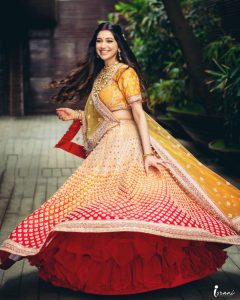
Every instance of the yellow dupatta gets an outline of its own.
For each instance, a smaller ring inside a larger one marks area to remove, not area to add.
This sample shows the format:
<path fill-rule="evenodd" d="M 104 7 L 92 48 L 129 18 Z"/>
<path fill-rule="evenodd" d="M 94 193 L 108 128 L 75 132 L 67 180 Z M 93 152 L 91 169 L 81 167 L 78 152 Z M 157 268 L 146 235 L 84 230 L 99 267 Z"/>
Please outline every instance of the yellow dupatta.
<path fill-rule="evenodd" d="M 145 112 L 150 137 L 151 145 L 159 155 L 170 162 L 170 171 L 176 179 L 183 187 L 188 194 L 203 207 L 205 207 L 235 230 L 240 232 L 240 191 L 230 183 L 197 160 L 181 143 L 171 135 L 149 115 Z M 109 129 L 118 124 L 118 121 L 112 113 L 102 102 L 98 97 L 90 95 L 85 106 L 84 113 L 83 131 L 86 150 L 90 151 L 95 147 L 102 137 Z"/>

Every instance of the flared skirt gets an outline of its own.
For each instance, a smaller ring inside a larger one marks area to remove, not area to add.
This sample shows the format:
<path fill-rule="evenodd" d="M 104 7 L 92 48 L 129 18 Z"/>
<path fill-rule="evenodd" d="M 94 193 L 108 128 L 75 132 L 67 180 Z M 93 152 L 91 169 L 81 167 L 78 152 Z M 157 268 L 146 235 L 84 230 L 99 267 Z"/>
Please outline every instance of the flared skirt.
<path fill-rule="evenodd" d="M 12 232 L 0 249 L 2 261 L 7 252 L 25 257 L 38 268 L 40 277 L 54 285 L 94 294 L 130 294 L 164 288 L 169 288 L 213 274 L 224 264 L 227 256 L 223 249 L 232 244 L 240 244 L 238 234 L 216 214 L 214 214 L 192 196 L 175 177 L 171 170 L 161 166 L 161 172 L 151 167 L 148 177 L 144 169 L 142 146 L 136 125 L 133 121 L 122 121 L 118 125 L 109 130 L 90 154 L 57 191 L 38 209 L 22 221 Z"/>

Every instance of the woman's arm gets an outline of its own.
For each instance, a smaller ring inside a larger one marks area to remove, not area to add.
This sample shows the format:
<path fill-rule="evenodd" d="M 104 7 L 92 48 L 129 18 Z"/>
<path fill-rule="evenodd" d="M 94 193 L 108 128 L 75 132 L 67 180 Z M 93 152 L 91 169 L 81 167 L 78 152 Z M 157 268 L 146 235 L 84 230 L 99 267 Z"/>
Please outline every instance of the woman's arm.
<path fill-rule="evenodd" d="M 156 168 L 160 171 L 159 165 L 161 164 L 166 167 L 166 162 L 158 158 L 153 154 L 148 131 L 148 127 L 147 122 L 144 111 L 142 107 L 142 98 L 140 84 L 138 76 L 135 70 L 131 67 L 130 67 L 123 71 L 118 79 L 118 84 L 125 97 L 127 103 L 131 106 L 132 110 L 133 117 L 137 125 L 142 145 L 143 151 L 144 165 L 147 176 L 149 172 L 149 167 L 152 166 Z"/>
<path fill-rule="evenodd" d="M 142 107 L 142 103 L 140 101 L 136 101 L 131 104 L 133 116 L 136 123 L 141 141 L 144 155 L 147 154 L 152 153 L 152 149 L 150 141 L 150 137 L 148 131 L 148 126 L 144 111 Z M 162 160 L 158 158 L 153 154 L 153 155 L 144 157 L 144 165 L 147 176 L 149 173 L 149 167 L 152 166 L 156 168 L 160 171 L 161 171 L 160 166 L 161 163 L 165 168 L 167 163 L 167 162 Z"/>
<path fill-rule="evenodd" d="M 147 154 L 152 153 L 152 150 L 150 142 L 150 137 L 148 131 L 148 127 L 147 122 L 142 105 L 140 101 L 137 101 L 133 103 L 132 102 L 131 106 L 134 119 L 137 125 L 138 129 L 142 144 L 144 154 Z"/>
<path fill-rule="evenodd" d="M 57 114 L 59 119 L 62 119 L 63 121 L 72 120 L 81 120 L 82 118 L 82 111 L 80 110 L 75 110 L 68 108 L 57 108 L 56 111 Z"/>

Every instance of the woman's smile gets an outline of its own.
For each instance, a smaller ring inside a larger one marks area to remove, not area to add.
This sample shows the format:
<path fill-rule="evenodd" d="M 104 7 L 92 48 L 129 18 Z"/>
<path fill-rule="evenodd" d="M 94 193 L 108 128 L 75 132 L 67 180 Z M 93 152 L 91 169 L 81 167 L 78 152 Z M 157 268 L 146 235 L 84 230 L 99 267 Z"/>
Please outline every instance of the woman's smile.
<path fill-rule="evenodd" d="M 103 55 L 109 53 L 111 51 L 109 50 L 101 50 L 100 53 L 101 54 Z"/>

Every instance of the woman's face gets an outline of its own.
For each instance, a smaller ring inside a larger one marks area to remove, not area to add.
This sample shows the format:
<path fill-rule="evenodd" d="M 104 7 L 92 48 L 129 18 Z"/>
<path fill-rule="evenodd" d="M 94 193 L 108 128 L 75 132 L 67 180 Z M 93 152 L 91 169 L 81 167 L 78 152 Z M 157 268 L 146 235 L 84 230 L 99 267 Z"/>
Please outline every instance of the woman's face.
<path fill-rule="evenodd" d="M 98 33 L 96 41 L 96 52 L 102 60 L 107 61 L 116 59 L 116 58 L 118 51 L 118 45 L 111 31 L 107 30 L 103 30 Z"/>

